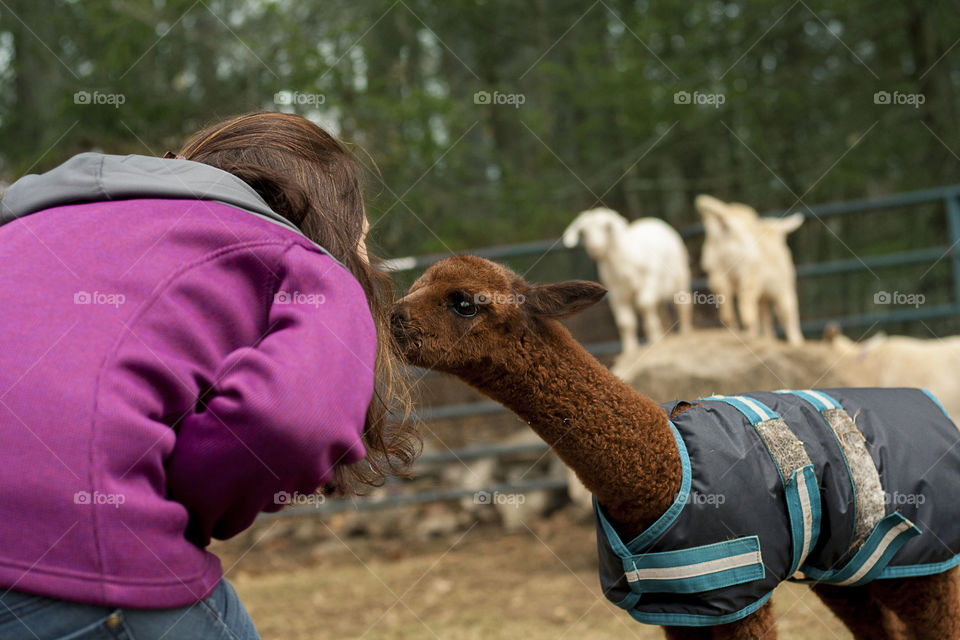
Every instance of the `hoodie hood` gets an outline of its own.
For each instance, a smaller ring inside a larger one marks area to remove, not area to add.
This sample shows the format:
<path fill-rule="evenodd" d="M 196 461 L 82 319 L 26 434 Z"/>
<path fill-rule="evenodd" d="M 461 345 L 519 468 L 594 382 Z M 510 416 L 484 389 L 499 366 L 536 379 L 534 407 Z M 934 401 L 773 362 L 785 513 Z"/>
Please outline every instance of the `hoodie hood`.
<path fill-rule="evenodd" d="M 302 235 L 301 231 L 290 221 L 272 210 L 253 188 L 239 178 L 227 172 L 208 165 L 188 160 L 168 159 L 139 155 L 111 155 L 93 152 L 78 154 L 47 173 L 26 175 L 7 187 L 0 202 L 0 225 L 30 214 L 57 206 L 89 202 L 145 198 L 161 198 L 217 201 L 261 217 L 286 227 Z"/>

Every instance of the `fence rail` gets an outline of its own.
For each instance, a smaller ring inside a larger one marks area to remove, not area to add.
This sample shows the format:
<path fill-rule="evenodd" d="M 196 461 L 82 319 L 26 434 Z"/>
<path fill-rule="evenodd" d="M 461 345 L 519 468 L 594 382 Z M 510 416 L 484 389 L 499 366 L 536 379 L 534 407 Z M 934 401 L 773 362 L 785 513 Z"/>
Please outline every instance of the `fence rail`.
<path fill-rule="evenodd" d="M 872 198 L 829 203 L 803 208 L 804 217 L 819 219 L 869 212 L 874 213 L 896 208 L 941 203 L 946 217 L 949 244 L 871 256 L 797 265 L 797 275 L 800 280 L 890 267 L 923 264 L 935 265 L 945 260 L 951 263 L 953 282 L 953 303 L 938 306 L 908 309 L 894 309 L 885 313 L 855 314 L 804 322 L 801 329 L 807 334 L 820 333 L 828 323 L 834 322 L 845 327 L 859 327 L 960 316 L 960 184 Z M 423 490 L 416 493 L 391 493 L 376 500 L 329 500 L 315 507 L 294 507 L 261 517 L 269 518 L 336 513 L 349 510 L 366 510 L 462 499 L 479 491 L 513 493 L 567 487 L 564 478 L 545 478 L 515 483 L 495 485 L 481 489 L 448 488 Z M 544 442 L 520 445 L 488 445 L 423 454 L 416 467 L 457 462 L 481 458 L 545 452 L 548 448 Z M 497 403 L 484 401 L 427 408 L 418 412 L 417 418 L 424 421 L 457 419 L 506 413 L 506 409 Z M 541 256 L 556 250 L 567 250 L 557 239 L 475 249 L 469 253 L 490 259 L 505 260 L 528 256 Z M 395 259 L 387 262 L 386 267 L 395 272 L 422 270 L 450 254 L 445 253 Z M 619 342 L 606 342 L 587 346 L 588 350 L 595 355 L 619 353 Z M 681 237 L 688 239 L 704 234 L 702 225 L 693 225 L 680 230 Z M 706 289 L 705 279 L 699 278 L 691 284 L 696 291 Z M 779 211 L 767 215 L 781 215 L 789 212 Z"/>
<path fill-rule="evenodd" d="M 260 514 L 259 519 L 270 519 L 303 516 L 325 515 L 350 511 L 367 511 L 436 502 L 459 500 L 482 494 L 517 494 L 540 490 L 564 489 L 568 486 L 565 478 L 543 478 L 513 483 L 498 484 L 476 489 L 458 488 L 430 489 L 408 494 L 393 494 L 381 499 L 327 500 L 315 506 L 290 506 L 278 512 Z M 548 447 L 544 444 L 541 448 L 544 450 Z"/>

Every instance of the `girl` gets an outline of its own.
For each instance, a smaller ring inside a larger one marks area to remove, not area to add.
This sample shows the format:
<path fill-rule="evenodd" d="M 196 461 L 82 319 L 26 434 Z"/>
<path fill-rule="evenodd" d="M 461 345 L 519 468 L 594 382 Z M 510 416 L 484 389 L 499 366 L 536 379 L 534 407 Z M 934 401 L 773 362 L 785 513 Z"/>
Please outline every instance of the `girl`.
<path fill-rule="evenodd" d="M 357 164 L 338 141 L 308 120 L 288 114 L 256 113 L 230 119 L 195 134 L 174 159 L 85 153 L 44 174 L 26 176 L 7 188 L 0 207 L 0 441 L 0 638 L 257 638 L 255 629 L 207 546 L 212 538 L 226 539 L 248 528 L 260 512 L 278 510 L 294 496 L 321 488 L 343 492 L 374 483 L 412 461 L 418 444 L 407 425 L 387 426 L 388 405 L 406 407 L 409 398 L 397 377 L 388 321 L 392 292 L 388 278 L 372 267 L 365 248 L 366 222 Z"/>

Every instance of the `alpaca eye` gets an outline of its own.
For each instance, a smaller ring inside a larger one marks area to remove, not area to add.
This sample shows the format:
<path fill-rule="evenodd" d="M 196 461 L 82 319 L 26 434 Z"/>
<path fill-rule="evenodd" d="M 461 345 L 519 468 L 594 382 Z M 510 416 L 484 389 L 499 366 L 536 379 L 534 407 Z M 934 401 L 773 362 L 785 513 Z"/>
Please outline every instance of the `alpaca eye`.
<path fill-rule="evenodd" d="M 457 296 L 451 299 L 450 308 L 458 315 L 465 318 L 471 318 L 476 316 L 478 312 L 478 306 L 465 297 L 461 296 Z"/>

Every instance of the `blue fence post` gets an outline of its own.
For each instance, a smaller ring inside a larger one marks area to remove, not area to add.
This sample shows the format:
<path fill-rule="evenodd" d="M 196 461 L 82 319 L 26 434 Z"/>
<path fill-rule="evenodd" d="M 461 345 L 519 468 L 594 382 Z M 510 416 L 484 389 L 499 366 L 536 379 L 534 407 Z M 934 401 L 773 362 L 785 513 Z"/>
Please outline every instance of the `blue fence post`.
<path fill-rule="evenodd" d="M 950 234 L 950 249 L 949 249 L 953 270 L 955 298 L 954 302 L 960 305 L 960 246 L 956 246 L 960 243 L 960 202 L 958 202 L 960 194 L 952 190 L 946 198 L 946 207 L 948 227 Z"/>

